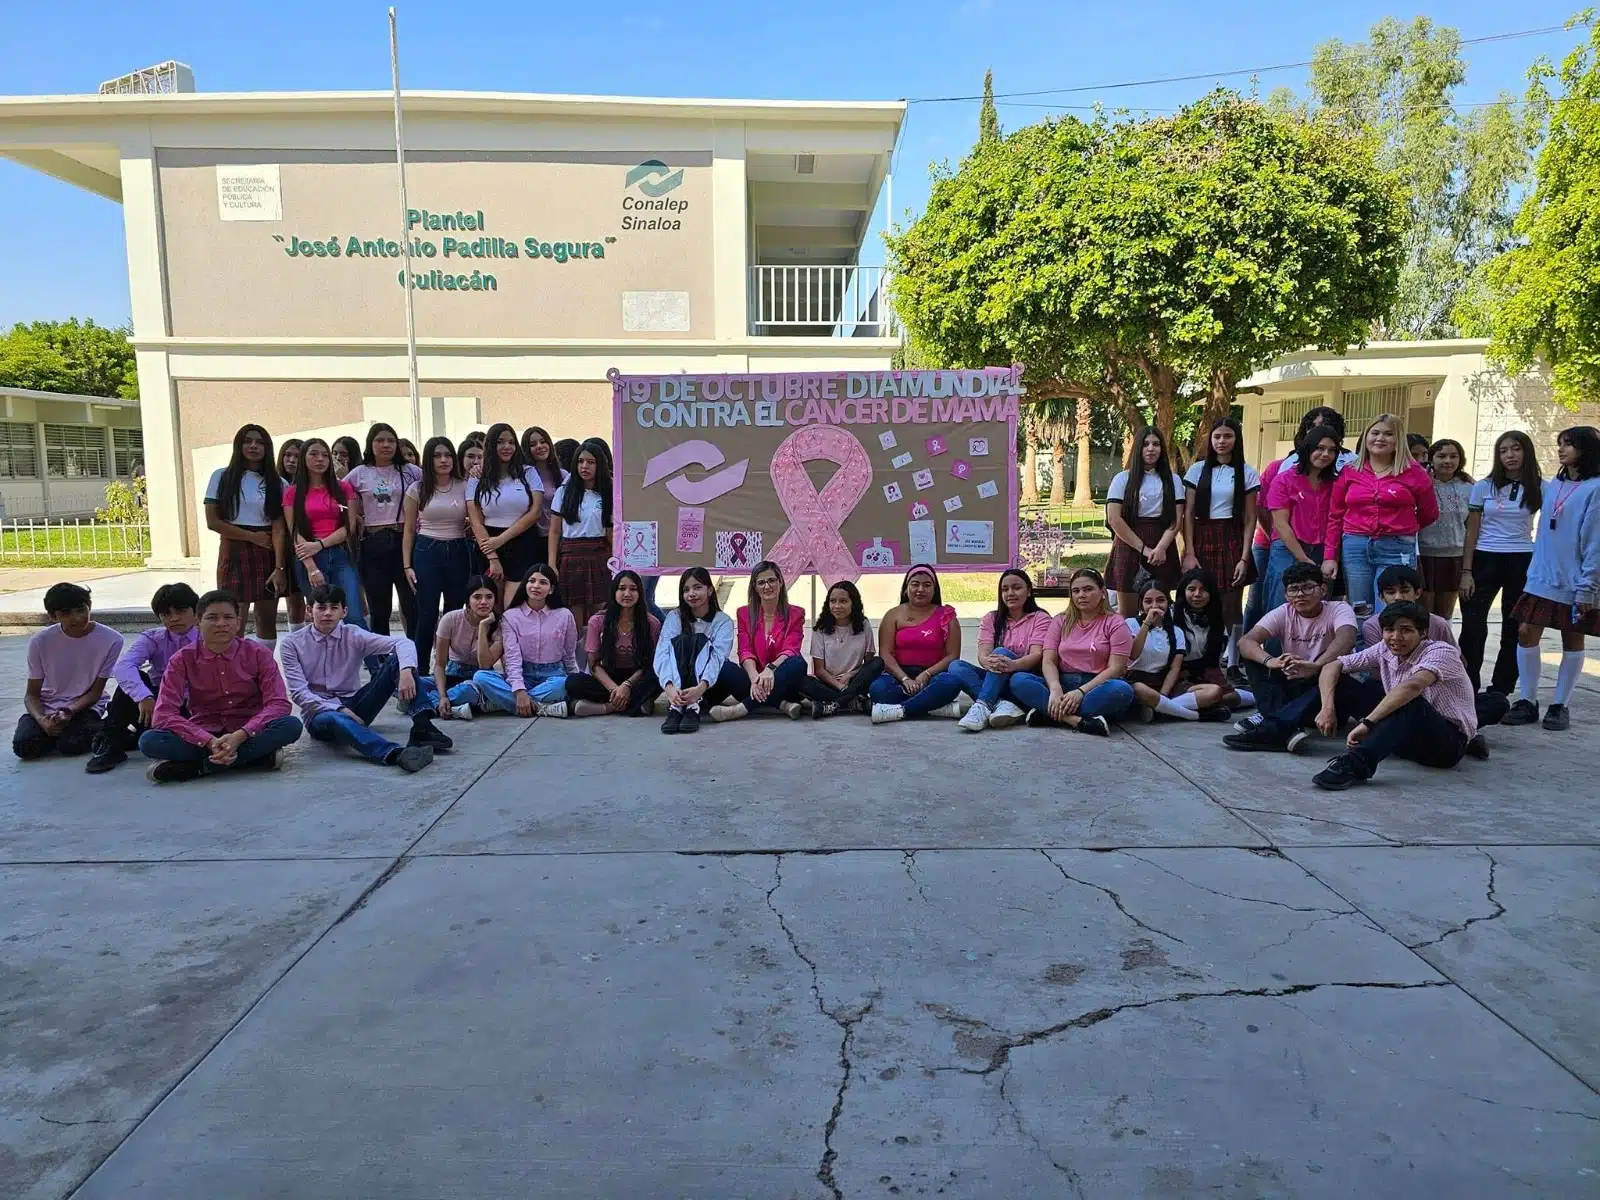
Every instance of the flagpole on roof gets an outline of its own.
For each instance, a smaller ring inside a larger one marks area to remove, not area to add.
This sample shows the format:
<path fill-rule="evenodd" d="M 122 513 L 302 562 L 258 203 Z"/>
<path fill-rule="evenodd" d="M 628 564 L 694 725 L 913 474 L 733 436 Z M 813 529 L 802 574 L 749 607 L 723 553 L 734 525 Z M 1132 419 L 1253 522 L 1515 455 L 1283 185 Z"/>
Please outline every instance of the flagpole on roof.
<path fill-rule="evenodd" d="M 425 439 L 422 425 L 415 325 L 412 253 L 407 192 L 403 124 L 399 66 L 396 10 L 391 6 L 388 10 L 390 41 L 400 212 L 402 224 L 401 233 L 409 388 L 413 435 L 419 443 Z"/>

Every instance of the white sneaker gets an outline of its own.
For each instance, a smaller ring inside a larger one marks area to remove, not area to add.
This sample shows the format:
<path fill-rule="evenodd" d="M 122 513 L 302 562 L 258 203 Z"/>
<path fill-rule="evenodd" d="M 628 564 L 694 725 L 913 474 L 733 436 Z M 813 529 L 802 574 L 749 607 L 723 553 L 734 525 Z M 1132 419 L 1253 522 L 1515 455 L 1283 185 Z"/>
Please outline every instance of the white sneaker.
<path fill-rule="evenodd" d="M 871 712 L 871 722 L 875 724 L 888 723 L 903 720 L 905 716 L 903 705 L 874 703 Z"/>
<path fill-rule="evenodd" d="M 565 701 L 537 705 L 537 710 L 539 715 L 543 717 L 564 718 L 568 717 L 568 705 Z"/>
<path fill-rule="evenodd" d="M 927 715 L 931 717 L 954 719 L 960 715 L 959 701 L 952 701 L 945 705 L 929 711 Z"/>
<path fill-rule="evenodd" d="M 452 711 L 450 719 L 471 722 L 475 717 L 475 713 L 470 702 L 461 704 L 452 704 Z"/>
<path fill-rule="evenodd" d="M 1014 703 L 1008 700 L 1002 700 L 995 708 L 988 718 L 988 727 L 993 728 L 1005 728 L 1021 722 L 1025 716 L 1024 710 Z"/>
<path fill-rule="evenodd" d="M 958 727 L 964 731 L 971 732 L 981 731 L 987 727 L 991 716 L 990 710 L 983 703 L 975 702 L 961 718 L 958 723 Z"/>

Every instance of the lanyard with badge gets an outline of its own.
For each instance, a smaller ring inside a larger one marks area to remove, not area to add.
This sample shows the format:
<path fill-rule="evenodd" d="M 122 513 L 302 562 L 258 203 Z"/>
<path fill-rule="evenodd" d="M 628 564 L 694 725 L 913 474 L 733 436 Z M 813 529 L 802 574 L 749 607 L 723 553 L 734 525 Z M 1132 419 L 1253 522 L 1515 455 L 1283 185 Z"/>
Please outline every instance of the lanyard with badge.
<path fill-rule="evenodd" d="M 1549 519 L 1548 528 L 1552 531 L 1556 530 L 1558 520 L 1572 494 L 1578 489 L 1582 481 L 1578 481 L 1564 487 L 1558 484 L 1557 496 L 1553 504 L 1553 510 Z"/>

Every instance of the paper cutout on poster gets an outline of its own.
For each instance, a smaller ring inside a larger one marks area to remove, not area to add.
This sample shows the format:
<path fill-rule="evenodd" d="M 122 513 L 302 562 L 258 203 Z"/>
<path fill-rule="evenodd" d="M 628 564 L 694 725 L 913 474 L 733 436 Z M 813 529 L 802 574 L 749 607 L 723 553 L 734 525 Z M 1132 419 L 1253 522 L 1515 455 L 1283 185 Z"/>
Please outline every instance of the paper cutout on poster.
<path fill-rule="evenodd" d="M 678 553 L 703 553 L 704 535 L 705 509 L 696 507 L 682 507 L 678 509 L 676 546 Z"/>
<path fill-rule="evenodd" d="M 947 553 L 985 556 L 993 553 L 993 521 L 967 521 L 946 521 L 945 549 Z"/>
<path fill-rule="evenodd" d="M 951 471 L 952 476 L 964 480 L 969 478 L 971 470 L 970 465 L 965 459 L 957 459 L 952 462 Z"/>
<path fill-rule="evenodd" d="M 900 562 L 901 544 L 898 540 L 884 541 L 883 537 L 875 537 L 870 541 L 859 541 L 855 543 L 856 559 L 863 568 L 885 568 L 897 566 Z"/>
<path fill-rule="evenodd" d="M 989 455 L 989 440 L 985 437 L 977 437 L 969 439 L 969 457 L 983 457 Z"/>
<path fill-rule="evenodd" d="M 658 561 L 657 522 L 651 521 L 624 521 L 622 564 L 631 568 L 656 568 Z"/>
<path fill-rule="evenodd" d="M 942 437 L 935 436 L 927 438 L 925 444 L 927 453 L 931 457 L 935 457 L 946 453 L 948 448 L 946 442 Z"/>
<path fill-rule="evenodd" d="M 897 439 L 894 432 L 892 430 L 879 433 L 879 440 L 880 444 L 883 449 L 894 449 L 897 445 Z"/>
<path fill-rule="evenodd" d="M 961 497 L 958 495 L 946 498 L 943 502 L 944 509 L 948 512 L 952 512 L 961 509 L 963 504 Z"/>
<path fill-rule="evenodd" d="M 912 480 L 914 485 L 919 491 L 927 489 L 934 486 L 933 474 L 931 470 L 925 469 L 913 473 Z"/>
<path fill-rule="evenodd" d="M 931 520 L 909 522 L 908 526 L 910 563 L 937 563 L 937 541 L 936 522 Z"/>
<path fill-rule="evenodd" d="M 895 456 L 891 461 L 891 466 L 895 469 L 901 469 L 911 464 L 913 460 L 913 455 L 908 452 Z"/>
<path fill-rule="evenodd" d="M 920 520 L 928 516 L 930 512 L 929 506 L 922 501 L 918 500 L 913 502 L 910 508 L 910 516 L 912 520 Z"/>
<path fill-rule="evenodd" d="M 979 497 L 985 499 L 992 498 L 998 494 L 998 483 L 991 480 L 979 484 L 977 491 Z"/>
<path fill-rule="evenodd" d="M 900 485 L 896 482 L 892 482 L 887 484 L 883 485 L 883 491 L 886 501 L 892 503 L 900 501 L 903 495 Z"/>
<path fill-rule="evenodd" d="M 715 536 L 715 556 L 714 565 L 718 568 L 750 571 L 763 558 L 763 534 L 759 531 L 737 530 L 717 532 Z"/>

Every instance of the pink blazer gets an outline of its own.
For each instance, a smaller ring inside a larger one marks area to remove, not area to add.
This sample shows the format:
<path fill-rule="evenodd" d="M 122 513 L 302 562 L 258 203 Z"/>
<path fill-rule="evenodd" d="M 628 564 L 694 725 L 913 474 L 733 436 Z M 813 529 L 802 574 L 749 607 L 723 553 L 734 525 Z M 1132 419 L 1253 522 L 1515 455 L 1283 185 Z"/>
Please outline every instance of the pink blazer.
<path fill-rule="evenodd" d="M 759 669 L 764 669 L 779 657 L 800 655 L 805 633 L 805 611 L 798 606 L 790 604 L 787 611 L 787 619 L 770 630 L 765 628 L 759 606 L 754 612 L 747 606 L 741 606 L 737 612 L 737 652 L 740 663 L 747 659 L 753 659 Z"/>

